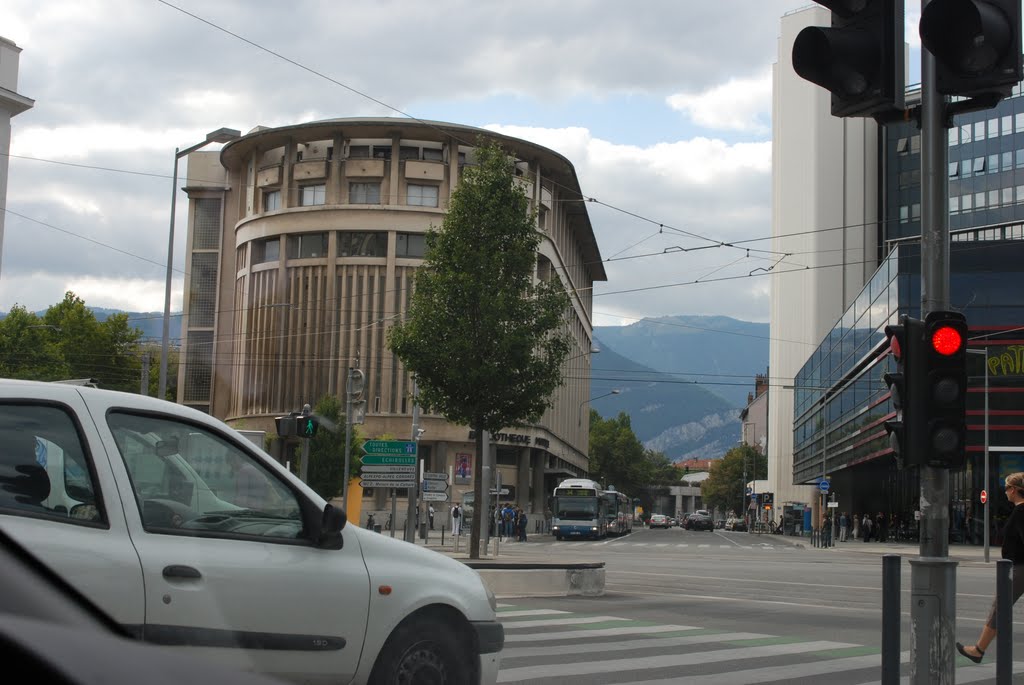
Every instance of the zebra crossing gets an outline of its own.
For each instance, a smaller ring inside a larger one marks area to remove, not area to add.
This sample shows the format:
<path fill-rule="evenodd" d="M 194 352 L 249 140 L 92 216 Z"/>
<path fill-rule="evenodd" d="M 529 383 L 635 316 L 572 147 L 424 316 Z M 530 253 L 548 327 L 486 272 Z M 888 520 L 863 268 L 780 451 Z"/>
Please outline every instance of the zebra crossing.
<path fill-rule="evenodd" d="M 497 682 L 531 685 L 571 685 L 581 683 L 608 685 L 743 685 L 786 681 L 786 685 L 818 683 L 827 675 L 829 682 L 853 685 L 878 685 L 881 659 L 880 648 L 816 636 L 806 637 L 781 636 L 758 632 L 718 630 L 695 624 L 663 624 L 608 615 L 590 615 L 548 608 L 533 608 L 525 604 L 499 604 L 498 616 L 507 633 Z M 995 675 L 994 662 L 975 666 L 958 656 L 957 683 L 991 682 Z M 908 670 L 909 651 L 900 654 L 905 674 Z M 1024 663 L 1014 663 L 1015 673 L 1024 670 Z"/>

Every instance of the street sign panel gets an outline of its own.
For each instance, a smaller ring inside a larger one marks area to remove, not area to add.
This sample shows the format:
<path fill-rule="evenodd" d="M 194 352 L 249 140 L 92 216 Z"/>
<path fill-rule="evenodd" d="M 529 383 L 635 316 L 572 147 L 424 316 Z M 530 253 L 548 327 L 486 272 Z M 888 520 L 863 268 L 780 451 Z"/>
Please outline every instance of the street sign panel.
<path fill-rule="evenodd" d="M 405 481 L 395 481 L 383 480 L 376 478 L 370 479 L 361 479 L 360 486 L 364 488 L 377 488 L 375 487 L 402 489 L 416 488 L 416 481 L 413 479 Z"/>
<path fill-rule="evenodd" d="M 830 482 L 826 480 L 822 480 L 818 482 L 818 487 L 821 492 L 828 492 L 830 487 Z"/>
<path fill-rule="evenodd" d="M 444 502 L 448 501 L 449 497 L 447 492 L 424 492 L 422 496 L 424 501 L 433 502 Z"/>
<path fill-rule="evenodd" d="M 434 473 L 428 472 L 423 474 L 424 480 L 434 480 L 447 481 L 448 477 L 447 473 Z"/>
<path fill-rule="evenodd" d="M 371 455 L 368 454 L 361 457 L 362 464 L 377 465 L 402 465 L 415 466 L 417 463 L 417 456 L 403 456 L 381 455 L 377 454 Z"/>
<path fill-rule="evenodd" d="M 435 480 L 424 480 L 422 486 L 423 493 L 432 492 L 442 492 L 447 491 L 448 485 L 445 481 Z"/>
<path fill-rule="evenodd" d="M 493 488 L 489 490 L 489 494 L 494 495 L 505 495 L 509 494 L 509 488 L 502 488 L 500 491 Z"/>
<path fill-rule="evenodd" d="M 413 441 L 381 440 L 366 440 L 362 446 L 363 451 L 367 454 L 388 455 L 400 455 L 417 456 L 417 443 Z"/>
<path fill-rule="evenodd" d="M 415 477 L 416 469 L 415 465 L 364 465 L 361 468 L 360 473 L 397 473 L 408 474 L 412 477 Z"/>
<path fill-rule="evenodd" d="M 414 473 L 412 474 L 404 472 L 387 473 L 385 472 L 374 472 L 372 473 L 366 473 L 364 477 L 376 480 L 391 481 L 399 480 L 404 481 L 411 480 L 415 481 L 416 477 Z"/>

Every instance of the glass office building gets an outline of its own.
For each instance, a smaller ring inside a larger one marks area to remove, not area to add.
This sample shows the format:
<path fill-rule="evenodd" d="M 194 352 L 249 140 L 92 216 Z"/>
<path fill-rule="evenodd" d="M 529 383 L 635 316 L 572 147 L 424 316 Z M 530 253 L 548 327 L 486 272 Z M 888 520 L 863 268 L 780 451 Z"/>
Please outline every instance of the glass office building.
<path fill-rule="evenodd" d="M 994 109 L 957 116 L 949 133 L 949 166 L 951 251 L 950 284 L 952 308 L 965 313 L 970 329 L 968 416 L 968 457 L 964 466 L 951 472 L 952 506 L 950 515 L 952 540 L 982 542 L 980 492 L 1001 493 L 1001 477 L 1024 468 L 1024 430 L 1024 100 L 1018 92 Z M 914 537 L 914 513 L 920 488 L 916 469 L 897 469 L 884 423 L 895 415 L 883 375 L 894 368 L 883 329 L 905 315 L 920 317 L 920 135 L 913 122 L 889 125 L 881 137 L 881 223 L 878 228 L 879 253 L 885 255 L 874 275 L 803 366 L 794 382 L 794 483 L 813 483 L 828 476 L 841 510 L 858 514 L 883 512 L 892 522 L 890 533 Z M 993 526 L 1010 511 L 1005 497 L 993 498 Z M 983 475 L 986 424 L 988 428 L 990 479 L 986 485 Z M 990 411 L 984 412 L 987 386 Z"/>

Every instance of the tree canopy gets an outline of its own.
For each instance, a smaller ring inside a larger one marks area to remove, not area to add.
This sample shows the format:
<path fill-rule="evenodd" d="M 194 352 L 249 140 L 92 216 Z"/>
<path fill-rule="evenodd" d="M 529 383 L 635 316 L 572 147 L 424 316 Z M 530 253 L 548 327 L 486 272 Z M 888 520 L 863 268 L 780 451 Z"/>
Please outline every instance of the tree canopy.
<path fill-rule="evenodd" d="M 570 302 L 559 276 L 535 283 L 537 252 L 542 235 L 536 230 L 536 217 L 514 174 L 513 158 L 494 144 L 480 142 L 476 149 L 477 165 L 468 167 L 453 193 L 441 229 L 427 232 L 425 261 L 414 277 L 414 287 L 405 321 L 390 328 L 388 346 L 416 377 L 422 404 L 451 421 L 473 427 L 477 436 L 474 474 L 482 474 L 482 431 L 499 432 L 504 428 L 537 421 L 550 405 L 552 392 L 562 383 L 560 368 L 571 346 L 563 327 Z M 480 516 L 474 516 L 469 555 L 478 559 Z M 483 502 L 480 477 L 475 477 L 475 502 Z"/>
<path fill-rule="evenodd" d="M 702 499 L 709 508 L 733 510 L 742 515 L 742 508 L 745 491 L 745 483 L 754 480 L 767 478 L 767 457 L 754 447 L 746 444 L 741 444 L 729 450 L 722 458 L 711 465 L 709 476 L 701 485 Z"/>
<path fill-rule="evenodd" d="M 630 416 L 621 411 L 616 418 L 603 419 L 596 410 L 590 409 L 590 469 L 591 477 L 606 486 L 612 486 L 631 497 L 640 497 L 644 488 L 656 485 L 675 484 L 678 480 L 678 475 L 673 463 L 662 453 L 644 448 L 632 429 Z"/>
<path fill-rule="evenodd" d="M 96 378 L 100 387 L 138 393 L 141 379 L 141 330 L 129 326 L 127 313 L 115 314 L 100 322 L 82 299 L 68 291 L 63 300 L 51 306 L 41 317 L 16 304 L 0 324 L 0 375 L 11 378 L 49 381 L 79 378 Z M 159 350 L 155 348 L 151 357 L 154 370 L 159 362 Z M 155 390 L 157 374 L 151 373 L 151 390 Z"/>
<path fill-rule="evenodd" d="M 321 419 L 320 428 L 311 440 L 310 449 L 310 461 L 307 475 L 308 485 L 322 497 L 328 500 L 341 494 L 344 486 L 345 424 L 346 418 L 342 401 L 337 396 L 327 395 L 319 400 L 313 408 L 313 413 Z M 358 446 L 361 442 L 358 426 L 352 426 L 349 448 L 349 479 L 359 474 L 361 451 Z"/>

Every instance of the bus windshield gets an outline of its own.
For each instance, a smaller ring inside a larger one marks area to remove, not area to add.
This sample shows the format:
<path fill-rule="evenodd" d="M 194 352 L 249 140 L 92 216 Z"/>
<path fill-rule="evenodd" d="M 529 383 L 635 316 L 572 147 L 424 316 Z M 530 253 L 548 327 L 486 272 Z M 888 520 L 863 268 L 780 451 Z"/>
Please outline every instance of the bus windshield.
<path fill-rule="evenodd" d="M 593 520 L 597 515 L 597 499 L 593 497 L 578 497 L 558 496 L 556 499 L 556 517 L 561 519 L 570 520 Z"/>

